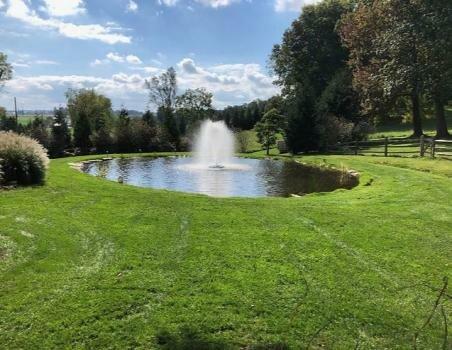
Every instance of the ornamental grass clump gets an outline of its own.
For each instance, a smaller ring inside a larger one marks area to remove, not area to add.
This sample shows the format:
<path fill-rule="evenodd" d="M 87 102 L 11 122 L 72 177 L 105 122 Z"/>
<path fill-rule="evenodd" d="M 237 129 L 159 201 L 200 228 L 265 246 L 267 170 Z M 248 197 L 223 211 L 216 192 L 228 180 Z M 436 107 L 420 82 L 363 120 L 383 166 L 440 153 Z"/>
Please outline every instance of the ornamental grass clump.
<path fill-rule="evenodd" d="M 28 185 L 39 184 L 43 182 L 45 177 L 45 172 L 48 166 L 49 162 L 46 149 L 33 139 L 13 132 L 0 132 L 0 185 L 18 184 L 19 185 Z"/>

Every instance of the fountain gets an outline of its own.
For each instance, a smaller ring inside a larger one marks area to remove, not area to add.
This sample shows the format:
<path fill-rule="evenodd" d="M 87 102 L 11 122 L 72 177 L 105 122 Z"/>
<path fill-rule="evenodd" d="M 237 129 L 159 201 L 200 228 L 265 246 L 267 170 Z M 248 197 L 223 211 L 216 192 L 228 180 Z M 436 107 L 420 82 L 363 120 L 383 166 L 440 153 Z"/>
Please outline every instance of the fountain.
<path fill-rule="evenodd" d="M 194 148 L 195 156 L 194 161 L 197 166 L 213 169 L 223 169 L 231 165 L 234 152 L 234 136 L 223 121 L 214 122 L 210 120 L 207 120 L 202 123 L 198 137 Z"/>

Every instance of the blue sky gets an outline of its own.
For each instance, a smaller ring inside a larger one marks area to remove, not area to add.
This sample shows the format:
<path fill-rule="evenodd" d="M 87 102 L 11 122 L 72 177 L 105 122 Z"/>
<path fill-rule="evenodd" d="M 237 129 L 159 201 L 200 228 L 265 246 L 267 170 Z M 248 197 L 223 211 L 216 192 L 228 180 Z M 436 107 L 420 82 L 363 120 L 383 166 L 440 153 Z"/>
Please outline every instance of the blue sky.
<path fill-rule="evenodd" d="M 318 0 L 93 0 L 0 0 L 0 50 L 6 53 L 14 68 L 14 79 L 6 84 L 0 96 L 0 105 L 12 109 L 12 96 L 17 96 L 19 109 L 50 109 L 65 103 L 64 92 L 69 88 L 93 88 L 111 98 L 115 108 L 123 105 L 131 109 L 144 110 L 147 106 L 147 96 L 143 86 L 145 79 L 160 73 L 170 65 L 177 69 L 180 92 L 188 88 L 204 87 L 213 92 L 215 106 L 221 108 L 227 105 L 244 103 L 257 98 L 265 99 L 278 92 L 267 69 L 268 56 L 273 45 L 279 42 L 284 31 L 299 13 L 303 5 Z"/>

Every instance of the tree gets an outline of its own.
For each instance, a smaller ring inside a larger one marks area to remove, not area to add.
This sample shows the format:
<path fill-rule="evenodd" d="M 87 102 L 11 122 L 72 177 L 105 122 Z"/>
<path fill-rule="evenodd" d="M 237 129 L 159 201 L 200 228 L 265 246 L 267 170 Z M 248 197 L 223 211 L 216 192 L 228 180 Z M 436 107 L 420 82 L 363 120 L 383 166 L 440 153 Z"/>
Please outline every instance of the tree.
<path fill-rule="evenodd" d="M 101 114 L 96 120 L 96 126 L 90 137 L 91 143 L 96 149 L 96 153 L 107 153 L 111 151 L 113 146 L 113 140 L 111 135 L 111 131 L 110 120 L 105 114 Z"/>
<path fill-rule="evenodd" d="M 1 52 L 0 53 L 0 89 L 1 89 L 6 81 L 11 79 L 12 77 L 13 72 L 12 67 L 7 61 L 7 55 Z"/>
<path fill-rule="evenodd" d="M 197 125 L 198 122 L 209 118 L 213 115 L 212 102 L 213 95 L 204 88 L 199 88 L 195 89 L 188 89 L 181 95 L 176 98 L 176 102 L 177 114 L 182 118 L 189 128 L 192 128 Z"/>
<path fill-rule="evenodd" d="M 142 121 L 150 127 L 152 128 L 155 127 L 156 123 L 156 119 L 155 114 L 148 110 L 143 114 L 142 119 Z"/>
<path fill-rule="evenodd" d="M 274 46 L 270 59 L 272 68 L 277 77 L 277 82 L 282 88 L 282 94 L 288 119 L 287 123 L 286 136 L 289 149 L 294 153 L 302 151 L 319 149 L 322 142 L 317 126 L 318 122 L 318 102 L 331 80 L 335 78 L 338 72 L 345 68 L 348 57 L 348 50 L 343 47 L 336 29 L 341 17 L 352 9 L 351 3 L 338 0 L 333 0 L 320 3 L 314 6 L 305 6 L 300 16 L 283 35 L 282 43 Z"/>
<path fill-rule="evenodd" d="M 82 89 L 78 90 L 71 89 L 66 92 L 68 110 L 74 130 L 74 145 L 80 148 L 84 153 L 88 151 L 95 140 L 95 148 L 99 147 L 104 151 L 106 151 L 112 120 L 111 100 L 105 96 L 100 94 L 93 90 Z"/>
<path fill-rule="evenodd" d="M 258 140 L 266 150 L 266 154 L 269 156 L 270 148 L 276 144 L 277 136 L 278 133 L 282 132 L 283 128 L 284 118 L 280 115 L 276 109 L 272 109 L 265 113 L 262 119 L 257 123 L 255 128 L 257 133 Z"/>
<path fill-rule="evenodd" d="M 81 113 L 82 113 L 87 117 L 90 124 L 90 127 L 93 131 L 98 129 L 105 122 L 101 121 L 107 119 L 109 122 L 112 118 L 111 100 L 105 96 L 96 92 L 97 91 L 86 89 L 80 89 L 78 90 L 70 89 L 66 92 L 67 102 L 67 107 L 72 124 L 74 124 Z"/>
<path fill-rule="evenodd" d="M 166 137 L 176 150 L 178 150 L 180 146 L 180 133 L 174 113 L 177 93 L 177 78 L 174 68 L 170 67 L 166 72 L 157 77 L 153 77 L 150 81 L 146 81 L 145 85 L 149 92 L 149 99 L 150 103 L 157 107 L 157 117 L 165 130 Z"/>
<path fill-rule="evenodd" d="M 131 120 L 128 115 L 128 111 L 123 107 L 120 111 L 116 127 L 116 144 L 118 151 L 123 152 L 132 152 L 134 149 L 130 124 Z"/>
<path fill-rule="evenodd" d="M 451 54 L 452 50 L 452 2 L 447 0 L 431 0 L 429 1 L 423 1 L 418 4 L 422 14 L 421 20 L 417 20 L 421 28 L 420 32 L 422 45 L 422 50 L 419 58 L 425 83 L 425 87 L 427 98 L 434 106 L 436 121 L 436 138 L 446 138 L 450 136 L 448 130 L 445 115 L 445 111 L 444 107 L 448 99 L 452 98 L 451 89 L 452 91 L 452 58 Z"/>
<path fill-rule="evenodd" d="M 71 138 L 67 122 L 66 110 L 61 107 L 54 110 L 53 124 L 52 125 L 51 132 L 50 153 L 52 157 L 59 157 L 63 156 L 66 149 L 70 147 L 71 142 Z"/>
<path fill-rule="evenodd" d="M 425 49 L 425 41 L 422 36 L 422 8 L 417 1 L 409 0 L 393 0 L 387 1 L 368 0 L 360 2 L 356 10 L 345 16 L 340 31 L 344 43 L 350 51 L 350 58 L 349 63 L 353 73 L 355 84 L 363 94 L 365 103 L 370 110 L 375 109 L 375 105 L 392 106 L 399 97 L 407 96 L 411 99 L 413 126 L 413 136 L 417 137 L 423 134 L 420 103 L 425 84 L 425 68 L 422 63 L 422 56 Z"/>
<path fill-rule="evenodd" d="M 5 107 L 0 107 L 0 130 L 7 131 L 16 131 L 17 127 L 16 125 L 16 121 L 14 117 L 8 117 L 6 111 Z"/>
<path fill-rule="evenodd" d="M 157 77 L 153 77 L 150 81 L 146 81 L 145 84 L 149 92 L 149 99 L 150 103 L 154 105 L 158 108 L 164 107 L 168 109 L 173 109 L 175 106 L 176 97 L 177 93 L 177 80 L 176 73 L 173 67 L 171 67 L 165 72 Z"/>
<path fill-rule="evenodd" d="M 47 123 L 43 116 L 36 115 L 32 121 L 27 125 L 25 129 L 25 133 L 32 138 L 36 140 L 44 147 L 48 149 L 50 145 L 50 137 Z"/>
<path fill-rule="evenodd" d="M 77 117 L 74 124 L 74 146 L 78 148 L 82 154 L 88 153 L 90 149 L 92 144 L 90 139 L 91 133 L 91 127 L 90 122 L 88 116 L 84 110 L 80 110 L 82 111 L 77 112 Z"/>

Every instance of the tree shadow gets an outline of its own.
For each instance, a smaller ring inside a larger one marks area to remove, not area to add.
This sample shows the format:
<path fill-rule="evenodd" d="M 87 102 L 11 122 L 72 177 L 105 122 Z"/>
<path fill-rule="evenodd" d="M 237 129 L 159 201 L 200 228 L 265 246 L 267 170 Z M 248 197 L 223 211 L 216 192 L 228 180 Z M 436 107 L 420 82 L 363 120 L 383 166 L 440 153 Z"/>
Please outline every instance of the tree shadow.
<path fill-rule="evenodd" d="M 244 347 L 239 346 L 236 344 L 229 344 L 224 341 L 210 339 L 197 330 L 183 326 L 178 332 L 172 333 L 166 330 L 163 330 L 158 333 L 156 337 L 156 342 L 159 349 L 166 350 L 229 350 L 236 349 L 259 350 L 290 350 L 289 346 L 283 343 L 264 344 L 252 345 Z"/>

